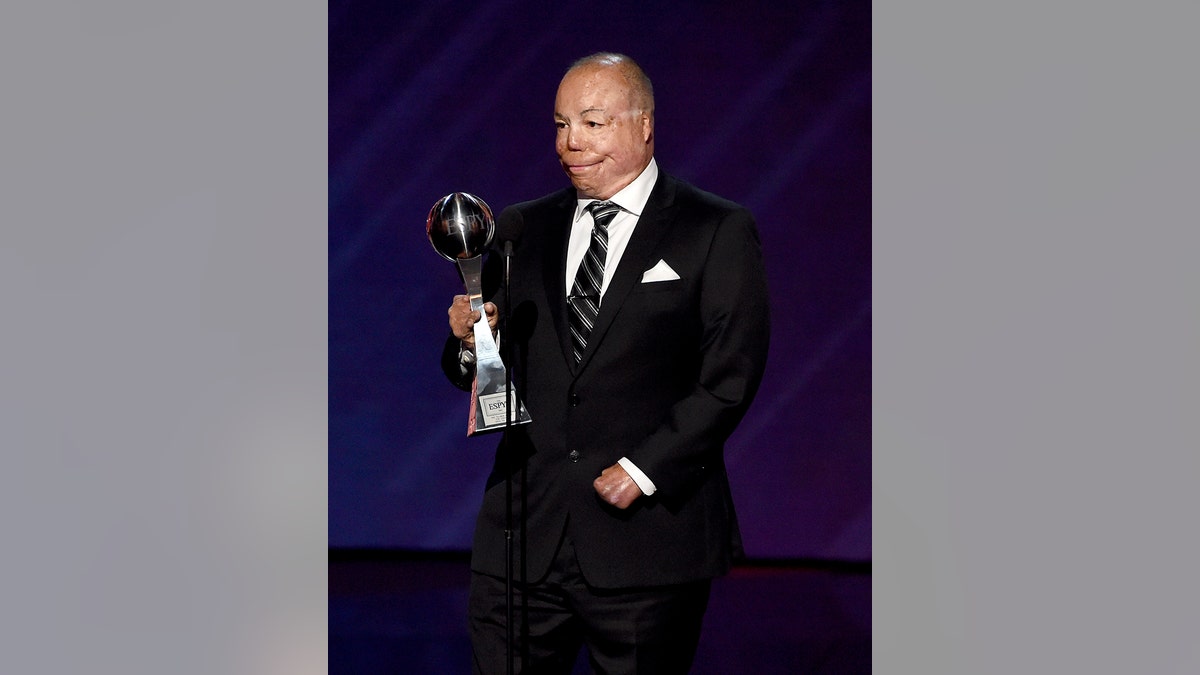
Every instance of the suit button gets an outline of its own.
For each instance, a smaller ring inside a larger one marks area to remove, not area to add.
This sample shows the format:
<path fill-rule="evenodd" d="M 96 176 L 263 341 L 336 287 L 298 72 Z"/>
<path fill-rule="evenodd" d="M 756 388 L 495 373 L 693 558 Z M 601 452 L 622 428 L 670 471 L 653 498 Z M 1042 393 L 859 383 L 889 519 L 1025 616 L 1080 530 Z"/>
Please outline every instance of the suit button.
<path fill-rule="evenodd" d="M 580 397 L 575 393 L 571 393 L 569 396 L 569 403 L 571 407 L 575 407 L 579 405 L 580 401 Z"/>
<path fill-rule="evenodd" d="M 580 457 L 580 453 L 576 450 L 572 450 L 569 454 L 568 457 L 571 462 L 578 462 Z"/>

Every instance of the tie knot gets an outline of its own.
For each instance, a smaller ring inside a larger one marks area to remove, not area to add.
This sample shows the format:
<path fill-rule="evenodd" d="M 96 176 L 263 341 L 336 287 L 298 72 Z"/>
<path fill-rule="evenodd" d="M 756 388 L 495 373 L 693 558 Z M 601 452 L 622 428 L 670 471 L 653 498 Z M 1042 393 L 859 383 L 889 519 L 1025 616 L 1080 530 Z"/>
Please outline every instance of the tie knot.
<path fill-rule="evenodd" d="M 586 207 L 592 214 L 596 227 L 604 229 L 621 209 L 619 205 L 609 201 L 594 201 Z"/>

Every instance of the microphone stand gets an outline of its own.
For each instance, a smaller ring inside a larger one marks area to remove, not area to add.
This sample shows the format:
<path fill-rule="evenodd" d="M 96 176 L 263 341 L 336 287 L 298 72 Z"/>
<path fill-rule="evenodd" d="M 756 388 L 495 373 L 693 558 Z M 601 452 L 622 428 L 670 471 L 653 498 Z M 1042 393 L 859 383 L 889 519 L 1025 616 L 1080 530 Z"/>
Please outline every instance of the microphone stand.
<path fill-rule="evenodd" d="M 505 400 L 506 419 L 503 431 L 502 443 L 506 466 L 505 509 L 505 543 L 506 565 L 505 584 L 506 592 L 506 675 L 514 675 L 514 632 L 513 628 L 514 608 L 514 595 L 513 582 L 514 570 L 513 535 L 513 474 L 514 464 L 509 434 L 513 423 L 513 386 L 511 352 L 512 333 L 508 324 L 511 313 L 510 274 L 512 251 L 512 242 L 507 240 L 503 242 L 504 265 L 504 283 L 505 295 L 503 324 L 509 333 L 508 339 L 504 340 L 502 360 L 506 363 L 505 374 L 506 395 Z"/>

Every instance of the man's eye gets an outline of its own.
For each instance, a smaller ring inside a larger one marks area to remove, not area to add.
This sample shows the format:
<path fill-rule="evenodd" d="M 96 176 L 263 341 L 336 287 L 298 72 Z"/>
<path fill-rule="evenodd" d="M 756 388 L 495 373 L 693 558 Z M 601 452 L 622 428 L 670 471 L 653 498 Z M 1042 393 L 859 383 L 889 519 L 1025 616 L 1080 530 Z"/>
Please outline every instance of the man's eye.
<path fill-rule="evenodd" d="M 589 121 L 585 124 L 590 128 L 596 128 L 602 126 L 601 123 L 593 121 Z"/>

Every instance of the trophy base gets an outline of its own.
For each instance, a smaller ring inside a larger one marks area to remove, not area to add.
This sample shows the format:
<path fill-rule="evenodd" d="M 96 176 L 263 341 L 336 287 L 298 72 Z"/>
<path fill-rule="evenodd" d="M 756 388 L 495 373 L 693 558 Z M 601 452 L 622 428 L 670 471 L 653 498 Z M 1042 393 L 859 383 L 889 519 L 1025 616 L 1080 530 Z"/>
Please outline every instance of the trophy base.
<path fill-rule="evenodd" d="M 508 415 L 507 411 L 508 395 L 507 389 L 502 386 L 499 390 L 483 394 L 478 394 L 478 380 L 472 389 L 471 404 L 471 411 L 468 423 L 467 436 L 474 436 L 502 430 L 508 426 Z M 516 407 L 511 421 L 512 425 L 525 424 L 532 420 L 523 403 L 518 399 L 515 388 L 511 396 Z"/>

